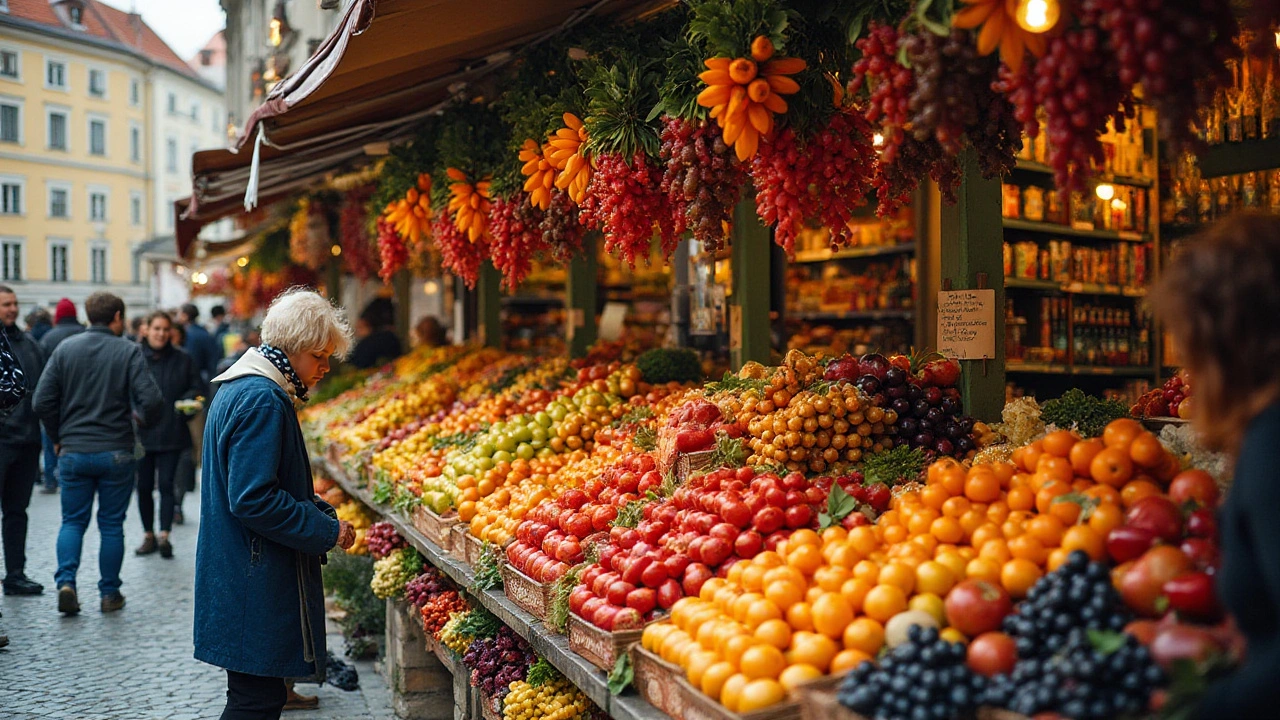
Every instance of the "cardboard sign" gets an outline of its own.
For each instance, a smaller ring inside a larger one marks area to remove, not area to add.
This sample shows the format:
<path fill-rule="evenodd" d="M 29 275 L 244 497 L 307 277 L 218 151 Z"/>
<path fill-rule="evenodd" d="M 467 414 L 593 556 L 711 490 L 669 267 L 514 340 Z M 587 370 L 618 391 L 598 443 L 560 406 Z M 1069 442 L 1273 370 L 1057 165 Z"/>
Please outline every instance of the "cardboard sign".
<path fill-rule="evenodd" d="M 938 294 L 937 324 L 938 352 L 948 357 L 964 360 L 978 360 L 995 357 L 995 291 L 991 289 L 941 291 Z"/>
<path fill-rule="evenodd" d="M 611 342 L 620 339 L 622 335 L 626 316 L 629 309 L 629 305 L 617 302 L 607 302 L 601 314 L 598 336 L 600 340 Z"/>

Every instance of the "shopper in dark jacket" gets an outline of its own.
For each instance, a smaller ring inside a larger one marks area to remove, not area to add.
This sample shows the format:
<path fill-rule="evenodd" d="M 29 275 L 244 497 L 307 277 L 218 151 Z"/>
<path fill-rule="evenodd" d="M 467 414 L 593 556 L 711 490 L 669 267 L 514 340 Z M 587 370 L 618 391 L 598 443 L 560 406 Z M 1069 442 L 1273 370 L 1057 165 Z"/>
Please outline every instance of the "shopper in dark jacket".
<path fill-rule="evenodd" d="M 106 613 L 124 608 L 119 575 L 124 553 L 123 523 L 134 484 L 135 461 L 133 420 L 141 427 L 152 426 L 160 417 L 165 402 L 137 343 L 120 338 L 125 328 L 124 303 L 119 297 L 101 291 L 90 296 L 84 305 L 92 326 L 88 331 L 61 343 L 48 362 L 33 399 L 33 407 L 59 451 L 59 477 L 62 493 L 62 523 L 57 542 L 58 568 L 56 574 L 59 611 L 72 615 L 80 610 L 75 584 L 84 534 L 87 529 L 96 495 L 98 502 L 97 522 L 101 539 L 99 552 L 101 608 Z"/>
<path fill-rule="evenodd" d="M 40 341 L 47 357 L 51 357 L 57 346 L 67 338 L 83 332 L 86 328 L 78 322 L 76 308 L 73 302 L 66 298 L 61 298 L 55 308 L 53 328 L 43 336 Z"/>
<path fill-rule="evenodd" d="M 17 327 L 18 311 L 18 298 L 11 288 L 0 285 L 0 333 L 4 333 L 24 375 L 27 394 L 17 405 L 0 418 L 0 537 L 3 543 L 6 574 L 3 581 L 4 595 L 34 595 L 43 592 L 43 587 L 25 576 L 25 545 L 28 525 L 27 508 L 39 475 L 40 433 L 37 420 L 32 411 L 32 396 L 45 366 L 44 353 L 34 339 Z"/>
<path fill-rule="evenodd" d="M 214 376 L 217 363 L 222 357 L 222 353 L 207 330 L 198 323 L 199 309 L 193 304 L 189 303 L 181 306 L 178 315 L 178 321 L 183 327 L 186 334 L 186 340 L 183 347 L 191 357 L 202 374 L 202 378 L 207 382 Z"/>
<path fill-rule="evenodd" d="M 135 551 L 137 555 L 148 555 L 158 551 L 163 558 L 173 558 L 173 551 L 170 540 L 175 508 L 175 477 L 180 454 L 191 447 L 191 436 L 187 423 L 196 408 L 180 412 L 174 405 L 180 401 L 190 401 L 204 395 L 204 386 L 198 370 L 188 355 L 170 342 L 172 321 L 166 312 L 155 312 L 146 318 L 144 325 L 143 353 L 165 401 L 159 422 L 138 432 L 145 452 L 138 465 L 137 479 L 138 505 L 145 534 L 142 545 Z M 160 495 L 160 531 L 158 539 L 154 531 L 155 515 L 154 492 L 158 487 Z"/>
<path fill-rule="evenodd" d="M 1200 438 L 1208 447 L 1235 455 L 1233 483 L 1219 511 L 1221 567 L 1215 577 L 1216 591 L 1248 644 L 1242 666 L 1211 685 L 1195 709 L 1198 719 L 1275 718 L 1280 710 L 1280 684 L 1275 681 L 1280 664 L 1280 526 L 1274 514 L 1280 505 L 1280 379 L 1280 325 L 1280 216 L 1249 213 L 1230 216 L 1188 244 L 1170 263 L 1153 295 L 1153 302 L 1195 384 L 1194 424 Z"/>
<path fill-rule="evenodd" d="M 38 343 L 52 328 L 53 319 L 48 310 L 42 307 L 36 307 L 28 313 L 24 320 L 27 326 L 28 331 Z"/>

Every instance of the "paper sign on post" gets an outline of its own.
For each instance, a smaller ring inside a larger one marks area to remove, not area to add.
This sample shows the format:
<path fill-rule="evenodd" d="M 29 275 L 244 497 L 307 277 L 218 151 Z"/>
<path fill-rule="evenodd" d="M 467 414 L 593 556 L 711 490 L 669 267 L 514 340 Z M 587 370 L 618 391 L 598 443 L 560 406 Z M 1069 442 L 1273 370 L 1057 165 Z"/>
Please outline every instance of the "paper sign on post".
<path fill-rule="evenodd" d="M 991 289 L 939 291 L 938 295 L 937 326 L 938 352 L 948 357 L 963 360 L 980 360 L 984 358 L 993 358 L 995 354 L 995 291 Z"/>
<path fill-rule="evenodd" d="M 599 339 L 608 342 L 616 341 L 621 338 L 627 313 L 629 308 L 627 304 L 616 302 L 607 302 L 602 311 L 598 335 Z"/>

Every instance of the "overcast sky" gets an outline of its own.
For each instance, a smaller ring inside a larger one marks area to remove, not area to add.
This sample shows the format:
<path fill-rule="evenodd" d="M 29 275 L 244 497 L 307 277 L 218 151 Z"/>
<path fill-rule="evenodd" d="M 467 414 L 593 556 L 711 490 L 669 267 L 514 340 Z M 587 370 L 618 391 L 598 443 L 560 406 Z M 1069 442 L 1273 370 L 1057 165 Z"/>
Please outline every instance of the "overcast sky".
<path fill-rule="evenodd" d="M 143 18 L 176 53 L 185 60 L 189 59 L 218 31 L 225 26 L 225 17 L 218 0 L 101 0 L 107 4 L 123 10 L 139 12 Z"/>

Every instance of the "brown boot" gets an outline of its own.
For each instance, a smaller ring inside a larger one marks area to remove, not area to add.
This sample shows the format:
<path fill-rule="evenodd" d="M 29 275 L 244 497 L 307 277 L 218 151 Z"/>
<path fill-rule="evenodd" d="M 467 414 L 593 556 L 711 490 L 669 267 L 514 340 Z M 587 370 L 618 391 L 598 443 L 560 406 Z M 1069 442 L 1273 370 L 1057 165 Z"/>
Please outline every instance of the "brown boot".
<path fill-rule="evenodd" d="M 143 556 L 155 553 L 158 549 L 158 547 L 155 536 L 151 533 L 147 533 L 144 538 L 142 545 L 135 549 L 135 555 L 139 556 Z"/>
<path fill-rule="evenodd" d="M 295 692 L 293 683 L 287 683 L 287 701 L 283 709 L 284 711 L 297 710 L 309 710 L 318 708 L 319 704 L 319 700 L 317 696 L 304 696 Z"/>

